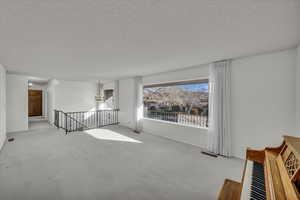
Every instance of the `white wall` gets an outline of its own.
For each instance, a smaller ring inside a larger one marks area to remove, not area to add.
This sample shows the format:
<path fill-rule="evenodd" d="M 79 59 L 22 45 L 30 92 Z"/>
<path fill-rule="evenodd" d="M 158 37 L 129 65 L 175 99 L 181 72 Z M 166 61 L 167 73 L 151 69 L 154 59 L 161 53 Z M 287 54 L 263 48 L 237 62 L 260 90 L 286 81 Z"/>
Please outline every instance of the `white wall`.
<path fill-rule="evenodd" d="M 103 84 L 103 89 L 105 90 L 112 89 L 113 91 L 114 87 L 114 82 L 108 82 Z"/>
<path fill-rule="evenodd" d="M 144 119 L 143 122 L 143 131 L 146 133 L 151 133 L 151 134 L 163 137 L 193 145 L 205 148 L 207 143 L 207 129 L 205 128 L 197 128 L 190 126 L 186 126 L 170 122 L 163 121 L 159 120 L 148 119 Z"/>
<path fill-rule="evenodd" d="M 209 74 L 209 65 L 205 64 L 207 65 L 200 65 L 188 68 L 187 69 L 174 71 L 146 76 L 143 77 L 143 85 L 148 85 L 160 83 L 164 83 L 178 81 L 195 80 L 199 79 L 203 79 L 208 78 Z"/>
<path fill-rule="evenodd" d="M 27 77 L 24 76 L 8 74 L 7 76 L 6 99 L 6 103 L 7 107 L 6 111 L 7 121 L 7 132 L 12 132 L 28 130 L 28 81 Z"/>
<path fill-rule="evenodd" d="M 257 149 L 263 148 L 267 146 L 279 145 L 282 141 L 282 134 L 292 135 L 296 135 L 296 62 L 297 51 L 293 49 L 288 50 L 241 58 L 233 59 L 232 64 L 232 80 L 231 84 L 232 92 L 232 98 L 231 102 L 232 106 L 231 117 L 232 124 L 233 152 L 233 156 L 244 158 L 246 147 L 251 147 Z M 144 131 L 159 135 L 165 137 L 203 147 L 206 147 L 207 133 L 206 129 L 197 129 L 164 122 L 157 122 L 153 120 L 144 120 Z M 202 65 L 200 66 L 168 73 L 164 73 L 144 77 L 144 85 L 165 82 L 203 78 L 208 78 L 208 65 Z M 300 50 L 298 48 L 298 61 L 299 59 Z M 299 69 L 298 82 L 300 79 L 300 71 Z M 300 97 L 300 89 L 298 90 Z"/>
<path fill-rule="evenodd" d="M 282 134 L 295 135 L 295 114 L 296 98 L 295 93 L 296 81 L 295 77 L 296 57 L 296 51 L 293 49 L 273 53 L 249 57 L 233 60 L 232 65 L 232 81 L 231 85 L 232 91 L 232 118 L 233 154 L 238 157 L 244 157 L 246 147 L 251 147 L 257 149 L 263 148 L 269 146 L 279 145 L 282 141 Z"/>
<path fill-rule="evenodd" d="M 300 45 L 299 45 L 296 50 L 297 52 L 296 63 L 297 61 L 296 70 L 296 74 L 295 72 L 296 78 L 296 118 L 297 132 L 300 133 Z"/>
<path fill-rule="evenodd" d="M 91 82 L 75 81 L 65 81 L 59 80 L 55 87 L 55 108 L 66 112 L 81 111 L 88 111 L 92 109 L 95 109 L 95 97 L 97 89 L 97 87 L 96 83 Z"/>
<path fill-rule="evenodd" d="M 55 86 L 57 82 L 56 80 L 50 80 L 48 84 L 47 93 L 47 107 L 48 119 L 50 123 L 53 123 L 54 121 L 54 117 L 55 101 Z"/>
<path fill-rule="evenodd" d="M 135 94 L 134 85 L 134 79 L 132 78 L 130 79 L 128 79 L 120 80 L 119 89 L 119 109 L 120 107 L 119 115 L 119 119 L 120 125 L 126 126 L 130 128 L 134 128 L 134 102 L 135 102 L 134 98 Z"/>
<path fill-rule="evenodd" d="M 0 150 L 1 150 L 6 139 L 6 71 L 4 67 L 0 64 Z"/>
<path fill-rule="evenodd" d="M 48 109 L 49 121 L 53 124 L 53 109 L 61 110 L 65 112 L 85 111 L 94 110 L 96 105 L 95 102 L 95 97 L 97 89 L 97 85 L 93 82 L 77 81 L 51 80 L 49 84 L 47 91 L 48 91 Z"/>

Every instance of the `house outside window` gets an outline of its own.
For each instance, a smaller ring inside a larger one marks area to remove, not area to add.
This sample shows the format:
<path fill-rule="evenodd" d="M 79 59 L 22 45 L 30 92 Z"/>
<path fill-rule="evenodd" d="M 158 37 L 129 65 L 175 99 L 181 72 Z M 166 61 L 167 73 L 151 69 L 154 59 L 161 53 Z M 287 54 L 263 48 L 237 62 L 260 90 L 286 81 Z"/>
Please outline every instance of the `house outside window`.
<path fill-rule="evenodd" d="M 172 122 L 180 124 L 193 126 L 198 127 L 208 127 L 208 78 L 203 80 L 198 80 L 178 82 L 169 83 L 163 84 L 159 84 L 144 86 L 143 96 L 144 108 L 144 117 L 147 118 L 166 121 Z"/>

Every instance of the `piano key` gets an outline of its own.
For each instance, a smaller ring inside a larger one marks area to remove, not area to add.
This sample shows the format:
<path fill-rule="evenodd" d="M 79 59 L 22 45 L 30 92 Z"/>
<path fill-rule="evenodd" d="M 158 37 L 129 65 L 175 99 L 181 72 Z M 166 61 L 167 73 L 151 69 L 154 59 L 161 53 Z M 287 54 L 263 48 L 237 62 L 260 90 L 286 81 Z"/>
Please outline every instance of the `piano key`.
<path fill-rule="evenodd" d="M 260 200 L 265 200 L 266 199 L 265 196 L 258 193 L 252 190 L 251 193 L 251 197 L 253 197 Z"/>
<path fill-rule="evenodd" d="M 265 186 L 264 167 L 261 163 L 254 162 L 247 160 L 245 172 L 243 185 L 241 197 L 241 200 L 250 200 L 248 199 L 255 200 L 265 200 L 266 198 Z"/>
<path fill-rule="evenodd" d="M 256 185 L 260 185 L 264 186 L 264 181 L 255 179 L 256 178 L 252 177 L 252 183 Z"/>
<path fill-rule="evenodd" d="M 252 187 L 263 192 L 265 192 L 265 188 L 264 187 L 260 187 L 255 185 L 251 185 L 251 187 Z"/>
<path fill-rule="evenodd" d="M 251 177 L 251 184 L 250 191 L 251 189 L 250 197 L 254 198 L 255 199 L 262 200 L 266 199 L 265 186 L 264 174 L 264 170 L 263 165 L 256 162 L 254 162 L 253 165 Z"/>
<path fill-rule="evenodd" d="M 251 187 L 251 190 L 254 191 L 259 194 L 263 196 L 264 196 L 264 194 L 265 192 L 257 188 L 253 187 Z"/>

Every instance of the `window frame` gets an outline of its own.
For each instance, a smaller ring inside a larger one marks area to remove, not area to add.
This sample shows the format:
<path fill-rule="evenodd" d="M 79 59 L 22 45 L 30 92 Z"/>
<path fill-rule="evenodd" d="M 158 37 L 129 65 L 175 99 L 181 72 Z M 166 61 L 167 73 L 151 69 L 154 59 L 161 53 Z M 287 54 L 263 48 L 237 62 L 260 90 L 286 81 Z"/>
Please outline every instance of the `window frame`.
<path fill-rule="evenodd" d="M 144 84 L 143 89 L 147 88 L 162 87 L 174 86 L 183 85 L 194 84 L 209 83 L 209 79 L 207 78 L 203 79 L 198 79 L 194 80 L 180 81 L 169 82 L 154 84 L 145 85 Z"/>
<path fill-rule="evenodd" d="M 201 78 L 203 79 L 188 80 L 182 81 L 164 82 L 165 83 L 148 84 L 143 86 L 143 94 L 144 94 L 144 91 L 144 90 L 148 88 L 165 87 L 176 86 L 194 84 L 200 84 L 207 83 L 209 88 L 209 79 L 207 78 Z M 174 122 L 166 120 L 152 118 L 150 117 L 145 117 L 143 113 L 143 118 L 151 120 L 154 120 L 167 123 L 171 123 L 175 125 L 187 126 L 192 127 L 206 129 L 208 128 L 208 122 L 206 126 L 204 126 L 198 125 L 200 126 L 190 124 L 186 124 L 178 122 Z M 144 105 L 144 101 L 145 100 L 143 99 L 143 107 Z M 208 101 L 208 108 L 209 106 L 209 99 Z M 206 120 L 208 121 L 208 114 Z M 208 92 L 206 93 L 209 93 L 209 89 L 208 87 Z M 143 96 L 143 97 L 144 98 L 144 95 Z"/>

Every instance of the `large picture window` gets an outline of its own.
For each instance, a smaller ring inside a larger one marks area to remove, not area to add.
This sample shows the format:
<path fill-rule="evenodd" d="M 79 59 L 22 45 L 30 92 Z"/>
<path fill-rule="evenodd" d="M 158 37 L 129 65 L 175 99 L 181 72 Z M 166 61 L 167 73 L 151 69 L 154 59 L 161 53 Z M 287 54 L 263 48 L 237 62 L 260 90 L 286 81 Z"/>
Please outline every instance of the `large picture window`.
<path fill-rule="evenodd" d="M 170 83 L 164 84 L 160 84 L 145 86 L 143 91 L 144 95 L 143 97 L 144 105 L 144 117 L 154 119 L 168 121 L 186 125 L 189 125 L 199 127 L 208 127 L 208 80 L 206 79 L 204 80 L 199 80 L 179 82 Z"/>

